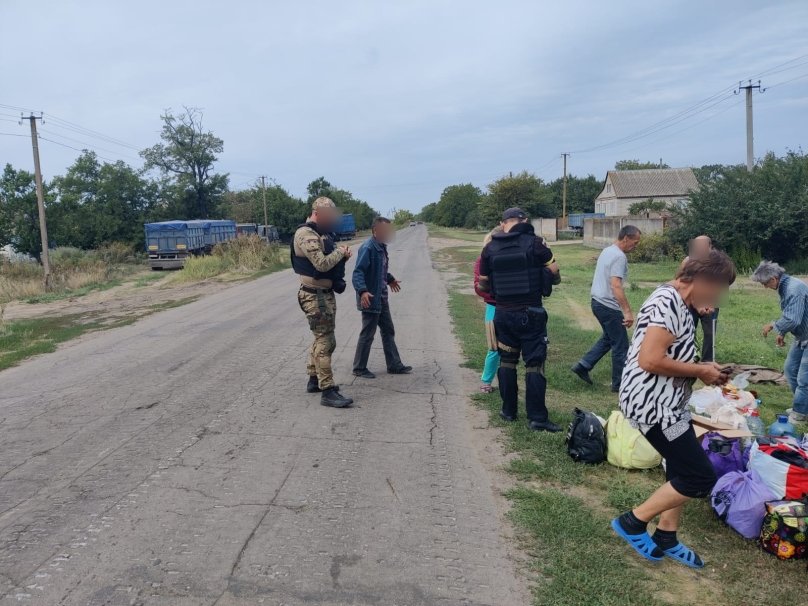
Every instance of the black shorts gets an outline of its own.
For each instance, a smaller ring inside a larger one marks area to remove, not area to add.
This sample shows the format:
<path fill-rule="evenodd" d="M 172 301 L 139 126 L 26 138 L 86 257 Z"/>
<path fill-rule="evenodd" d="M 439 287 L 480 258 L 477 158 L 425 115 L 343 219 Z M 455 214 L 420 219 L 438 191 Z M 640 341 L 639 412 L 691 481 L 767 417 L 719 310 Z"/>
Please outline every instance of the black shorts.
<path fill-rule="evenodd" d="M 686 432 L 673 440 L 669 440 L 658 423 L 652 427 L 644 436 L 665 460 L 666 478 L 677 492 L 691 498 L 703 498 L 710 494 L 717 480 L 716 474 L 691 424 Z"/>

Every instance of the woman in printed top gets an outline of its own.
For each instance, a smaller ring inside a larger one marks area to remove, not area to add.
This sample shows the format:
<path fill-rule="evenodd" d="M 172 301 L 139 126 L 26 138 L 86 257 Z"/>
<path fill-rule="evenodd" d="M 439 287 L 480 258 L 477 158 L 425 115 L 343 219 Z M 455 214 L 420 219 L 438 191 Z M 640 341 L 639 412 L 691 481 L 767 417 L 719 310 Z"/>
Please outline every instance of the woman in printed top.
<path fill-rule="evenodd" d="M 488 349 L 481 378 L 480 392 L 491 393 L 495 390 L 492 384 L 499 368 L 500 358 L 498 351 L 497 340 L 494 328 L 495 302 L 492 293 L 481 291 L 479 287 L 480 269 L 481 260 L 478 256 L 474 266 L 474 287 L 476 294 L 482 298 L 485 303 L 485 311 L 484 322 Z M 493 234 L 503 230 L 499 225 L 484 238 L 483 248 L 491 241 Z"/>
<path fill-rule="evenodd" d="M 725 384 L 729 377 L 715 362 L 699 362 L 695 340 L 695 327 L 692 310 L 718 306 L 719 300 L 736 278 L 736 270 L 730 258 L 723 252 L 713 250 L 703 257 L 690 259 L 681 266 L 674 280 L 657 288 L 640 308 L 620 387 L 620 406 L 626 418 L 641 431 L 666 462 L 666 482 L 645 502 L 612 521 L 612 529 L 646 560 L 657 562 L 667 557 L 692 568 L 703 568 L 703 561 L 695 552 L 678 541 L 677 532 L 683 507 L 689 499 L 708 497 L 716 481 L 716 475 L 695 434 L 687 407 L 695 380 L 700 379 L 707 385 Z M 653 537 L 647 531 L 647 524 L 660 516 Z"/>

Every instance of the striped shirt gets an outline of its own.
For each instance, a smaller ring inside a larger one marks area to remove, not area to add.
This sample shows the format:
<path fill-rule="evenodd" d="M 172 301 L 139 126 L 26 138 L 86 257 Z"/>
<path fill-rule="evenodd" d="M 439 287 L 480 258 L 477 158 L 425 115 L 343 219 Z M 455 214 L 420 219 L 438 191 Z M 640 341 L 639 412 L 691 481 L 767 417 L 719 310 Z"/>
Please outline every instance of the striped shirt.
<path fill-rule="evenodd" d="M 798 342 L 808 342 L 808 286 L 802 281 L 785 274 L 780 279 L 778 290 L 782 315 L 774 324 L 776 331 L 780 334 L 792 333 Z"/>

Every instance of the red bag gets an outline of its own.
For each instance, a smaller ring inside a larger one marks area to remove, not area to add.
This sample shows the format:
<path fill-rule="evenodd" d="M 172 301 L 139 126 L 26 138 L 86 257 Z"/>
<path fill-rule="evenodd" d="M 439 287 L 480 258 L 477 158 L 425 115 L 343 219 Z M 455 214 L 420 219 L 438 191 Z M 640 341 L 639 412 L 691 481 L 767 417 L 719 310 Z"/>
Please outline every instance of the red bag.
<path fill-rule="evenodd" d="M 764 482 L 779 499 L 799 500 L 808 494 L 808 469 L 795 464 L 791 464 L 772 455 L 778 451 L 789 456 L 796 456 L 798 459 L 808 461 L 808 453 L 802 449 L 784 444 L 770 445 L 756 443 L 752 446 L 748 468 L 756 471 Z"/>

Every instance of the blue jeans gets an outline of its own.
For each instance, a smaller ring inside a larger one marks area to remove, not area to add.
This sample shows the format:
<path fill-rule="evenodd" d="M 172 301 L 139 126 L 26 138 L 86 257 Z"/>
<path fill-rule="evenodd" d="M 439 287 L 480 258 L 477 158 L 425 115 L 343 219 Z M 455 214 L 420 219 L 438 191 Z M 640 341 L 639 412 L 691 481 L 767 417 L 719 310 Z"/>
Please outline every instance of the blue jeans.
<path fill-rule="evenodd" d="M 784 373 L 789 384 L 794 394 L 793 405 L 794 412 L 802 414 L 808 414 L 808 347 L 802 346 L 797 342 L 794 342 L 789 352 L 785 365 Z"/>
<path fill-rule="evenodd" d="M 623 322 L 623 315 L 622 311 L 608 307 L 592 299 L 592 306 L 593 313 L 603 329 L 603 335 L 583 357 L 580 361 L 580 365 L 587 370 L 592 370 L 597 363 L 611 350 L 612 356 L 612 389 L 619 389 L 629 345 L 628 334 Z"/>
<path fill-rule="evenodd" d="M 511 417 L 517 417 L 518 388 L 517 379 L 517 365 L 521 354 L 525 364 L 525 375 L 526 391 L 525 398 L 527 419 L 531 421 L 544 422 L 548 421 L 548 412 L 545 401 L 546 391 L 546 380 L 544 374 L 544 365 L 547 353 L 547 313 L 542 307 L 532 307 L 525 310 L 515 311 L 497 307 L 494 320 L 501 362 L 498 372 L 499 389 L 502 400 L 502 412 Z"/>

